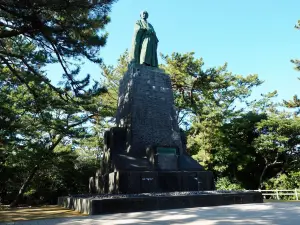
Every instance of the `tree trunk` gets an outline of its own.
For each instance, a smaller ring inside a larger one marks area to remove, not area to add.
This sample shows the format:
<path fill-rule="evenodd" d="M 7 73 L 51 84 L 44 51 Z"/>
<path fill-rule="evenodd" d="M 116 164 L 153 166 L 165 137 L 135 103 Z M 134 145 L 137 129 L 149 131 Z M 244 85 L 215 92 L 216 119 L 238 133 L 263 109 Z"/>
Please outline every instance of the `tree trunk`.
<path fill-rule="evenodd" d="M 261 189 L 262 188 L 261 184 L 262 186 L 263 176 L 264 176 L 267 169 L 270 165 L 268 163 L 264 168 L 262 172 L 259 180 L 259 184 L 258 189 Z"/>
<path fill-rule="evenodd" d="M 272 167 L 277 165 L 281 165 L 284 163 L 282 162 L 278 162 L 276 161 L 270 164 L 266 164 L 265 168 L 264 168 L 260 177 L 259 183 L 259 187 L 257 188 L 261 189 L 262 188 L 261 184 L 262 186 L 263 176 L 265 175 L 266 171 L 269 167 Z"/>
<path fill-rule="evenodd" d="M 39 167 L 44 159 L 42 159 L 44 158 L 40 159 L 39 164 L 35 165 L 35 166 L 32 170 L 28 177 L 23 184 L 20 189 L 15 199 L 10 205 L 10 207 L 16 207 L 23 196 L 32 179 L 36 173 L 38 171 Z M 59 136 L 57 139 L 48 150 L 48 154 L 54 150 L 55 148 L 60 142 L 63 138 L 63 136 Z M 81 124 L 77 123 L 75 124 L 73 124 L 68 128 L 73 127 Z M 54 136 L 56 136 L 55 134 Z"/>
<path fill-rule="evenodd" d="M 36 165 L 35 166 L 32 170 L 28 177 L 23 184 L 20 189 L 15 199 L 10 205 L 10 207 L 17 207 L 19 203 L 19 202 L 23 196 L 23 194 L 24 194 L 32 179 L 36 173 L 39 167 L 40 166 Z"/>

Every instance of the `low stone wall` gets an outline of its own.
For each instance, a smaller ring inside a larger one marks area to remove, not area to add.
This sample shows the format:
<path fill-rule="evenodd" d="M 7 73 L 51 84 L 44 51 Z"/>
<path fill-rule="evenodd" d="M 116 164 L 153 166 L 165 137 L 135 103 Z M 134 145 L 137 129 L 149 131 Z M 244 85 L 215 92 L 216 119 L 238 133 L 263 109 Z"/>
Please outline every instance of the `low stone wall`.
<path fill-rule="evenodd" d="M 128 194 L 130 195 L 83 195 L 60 197 L 58 200 L 58 205 L 66 208 L 75 210 L 79 212 L 91 215 L 111 213 L 118 213 L 142 211 L 161 210 L 168 209 L 212 206 L 236 204 L 261 203 L 264 201 L 261 193 L 253 191 L 241 191 L 237 192 L 231 191 L 201 191 L 199 192 L 182 192 L 160 193 Z"/>

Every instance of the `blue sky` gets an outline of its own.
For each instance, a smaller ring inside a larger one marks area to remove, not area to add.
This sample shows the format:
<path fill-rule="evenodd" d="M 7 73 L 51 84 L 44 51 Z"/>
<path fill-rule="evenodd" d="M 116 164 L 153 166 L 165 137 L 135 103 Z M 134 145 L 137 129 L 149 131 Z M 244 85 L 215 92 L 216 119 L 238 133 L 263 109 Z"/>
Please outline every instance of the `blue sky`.
<path fill-rule="evenodd" d="M 261 1 L 255 0 L 249 1 L 231 0 L 126 0 L 120 0 L 112 6 L 111 23 L 105 28 L 109 34 L 107 45 L 101 50 L 100 55 L 106 64 L 116 64 L 118 57 L 124 52 L 126 48 L 130 48 L 134 23 L 139 17 L 139 12 L 146 9 L 149 13 L 149 22 L 153 25 L 159 39 L 158 52 L 169 54 L 176 52 L 184 53 L 191 51 L 195 52 L 196 57 L 203 57 L 206 67 L 220 66 L 227 61 L 229 71 L 240 75 L 258 74 L 260 79 L 265 81 L 263 85 L 253 90 L 252 98 L 259 98 L 261 93 L 266 93 L 275 90 L 279 92 L 278 100 L 291 98 L 296 94 L 300 95 L 300 83 L 297 79 L 300 73 L 294 70 L 290 59 L 300 57 L 300 31 L 293 28 L 300 16 L 299 10 L 300 6 L 300 0 L 265 0 Z M 87 62 L 82 69 L 83 74 L 90 73 L 94 79 L 99 80 L 101 73 L 99 66 Z M 56 84 L 61 76 L 56 66 L 50 66 L 48 73 L 50 77 Z"/>

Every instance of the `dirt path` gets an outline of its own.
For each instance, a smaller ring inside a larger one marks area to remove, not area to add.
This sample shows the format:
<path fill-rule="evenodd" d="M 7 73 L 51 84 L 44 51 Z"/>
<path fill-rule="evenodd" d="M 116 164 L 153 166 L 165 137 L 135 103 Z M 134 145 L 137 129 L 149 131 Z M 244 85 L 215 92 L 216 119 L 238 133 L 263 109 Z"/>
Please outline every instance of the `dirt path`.
<path fill-rule="evenodd" d="M 0 209 L 0 222 L 19 221 L 31 220 L 40 219 L 58 218 L 63 217 L 72 217 L 85 216 L 85 215 L 75 212 L 72 210 L 70 210 L 55 206 L 44 206 L 42 207 L 36 207 L 8 209 Z"/>

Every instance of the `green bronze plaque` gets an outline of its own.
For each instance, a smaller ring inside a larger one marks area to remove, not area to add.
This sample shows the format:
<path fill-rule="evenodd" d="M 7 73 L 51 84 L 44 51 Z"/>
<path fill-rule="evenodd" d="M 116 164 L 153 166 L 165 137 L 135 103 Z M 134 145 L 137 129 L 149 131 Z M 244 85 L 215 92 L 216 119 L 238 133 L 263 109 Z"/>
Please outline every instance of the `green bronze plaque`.
<path fill-rule="evenodd" d="M 177 151 L 177 149 L 175 148 L 161 147 L 157 147 L 157 153 L 160 154 L 172 154 L 176 155 Z"/>

